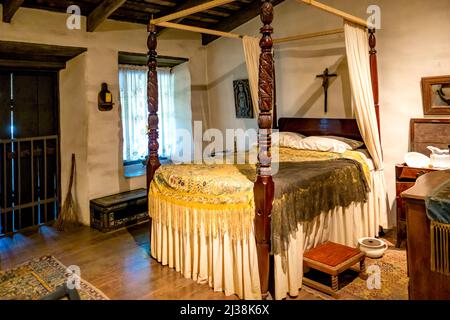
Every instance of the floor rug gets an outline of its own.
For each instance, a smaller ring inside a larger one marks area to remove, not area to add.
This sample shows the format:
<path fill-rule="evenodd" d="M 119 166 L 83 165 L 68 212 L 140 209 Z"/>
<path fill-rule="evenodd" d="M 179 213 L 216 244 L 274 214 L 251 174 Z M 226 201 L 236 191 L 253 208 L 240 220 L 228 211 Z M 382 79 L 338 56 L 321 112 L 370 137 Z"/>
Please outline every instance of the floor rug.
<path fill-rule="evenodd" d="M 407 273 L 406 251 L 390 248 L 381 259 L 374 259 L 366 258 L 366 264 L 368 269 L 369 279 L 363 280 L 358 277 L 345 286 L 338 292 L 337 299 L 350 300 L 356 299 L 361 300 L 408 300 L 408 284 L 409 280 Z"/>
<path fill-rule="evenodd" d="M 344 300 L 408 300 L 408 283 L 409 279 L 407 275 L 406 251 L 397 249 L 390 247 L 381 259 L 374 259 L 366 258 L 366 266 L 368 270 L 369 280 L 364 280 L 358 277 L 358 273 L 352 270 L 348 270 L 339 276 L 340 285 L 339 290 L 334 298 L 311 288 L 302 287 L 315 296 L 326 300 L 333 299 Z M 323 284 L 329 285 L 327 282 Z"/>
<path fill-rule="evenodd" d="M 9 300 L 13 299 L 26 300 L 37 300 L 48 294 L 65 283 L 70 275 L 70 273 L 64 265 L 52 256 L 45 256 L 28 261 L 12 269 L 5 271 L 0 271 L 0 300 Z M 82 300 L 108 300 L 108 297 L 99 290 L 81 278 L 78 291 Z"/>

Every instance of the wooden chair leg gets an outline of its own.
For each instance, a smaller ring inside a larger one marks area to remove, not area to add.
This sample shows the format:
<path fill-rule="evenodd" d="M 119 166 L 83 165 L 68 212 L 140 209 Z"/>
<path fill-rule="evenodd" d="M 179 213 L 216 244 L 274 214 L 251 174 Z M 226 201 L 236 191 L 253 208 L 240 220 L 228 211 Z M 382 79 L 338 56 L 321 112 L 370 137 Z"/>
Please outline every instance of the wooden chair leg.
<path fill-rule="evenodd" d="M 360 268 L 359 277 L 364 280 L 367 280 L 368 278 L 367 272 L 366 270 L 365 259 L 364 259 L 360 261 Z"/>
<path fill-rule="evenodd" d="M 338 291 L 339 286 L 338 283 L 338 276 L 332 276 L 332 289 L 334 292 Z"/>

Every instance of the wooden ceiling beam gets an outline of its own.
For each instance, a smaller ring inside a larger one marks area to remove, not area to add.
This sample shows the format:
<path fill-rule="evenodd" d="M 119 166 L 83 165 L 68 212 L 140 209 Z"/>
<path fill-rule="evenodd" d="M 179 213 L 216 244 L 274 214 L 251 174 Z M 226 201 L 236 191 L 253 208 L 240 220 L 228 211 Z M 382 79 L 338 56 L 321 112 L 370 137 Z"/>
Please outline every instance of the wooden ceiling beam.
<path fill-rule="evenodd" d="M 10 23 L 13 17 L 21 5 L 23 4 L 24 0 L 5 0 L 5 1 L 3 5 L 3 16 L 2 20 L 6 23 Z"/>
<path fill-rule="evenodd" d="M 86 51 L 86 48 L 78 47 L 71 47 L 51 45 L 8 41 L 0 41 L 0 67 L 20 68 L 41 69 L 64 69 L 66 62 Z"/>
<path fill-rule="evenodd" d="M 243 6 L 241 10 L 221 21 L 217 24 L 210 27 L 212 29 L 219 31 L 225 32 L 229 32 L 256 17 L 260 14 L 261 6 L 261 2 L 257 0 L 252 2 L 245 6 Z M 204 46 L 219 38 L 218 36 L 210 35 L 202 35 L 202 42 Z M 283 2 L 285 0 L 273 0 L 272 2 L 274 6 L 275 6 Z"/>
<path fill-rule="evenodd" d="M 98 26 L 103 22 L 120 7 L 127 1 L 125 0 L 105 0 L 97 6 L 89 15 L 87 19 L 87 32 L 91 32 L 95 31 Z"/>

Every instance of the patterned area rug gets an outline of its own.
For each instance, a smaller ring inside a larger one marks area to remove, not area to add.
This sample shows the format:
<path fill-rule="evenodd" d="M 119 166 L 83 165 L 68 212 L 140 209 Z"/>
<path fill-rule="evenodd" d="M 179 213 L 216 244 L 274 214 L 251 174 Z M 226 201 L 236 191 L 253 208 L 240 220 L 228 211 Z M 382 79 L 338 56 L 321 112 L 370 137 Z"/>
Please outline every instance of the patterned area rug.
<path fill-rule="evenodd" d="M 359 278 L 357 272 L 351 270 L 347 271 L 340 275 L 339 279 L 340 283 L 340 289 L 334 298 L 310 288 L 304 286 L 303 289 L 319 298 L 327 300 L 332 300 L 336 299 L 341 300 L 408 300 L 408 283 L 409 279 L 407 275 L 406 251 L 389 247 L 384 256 L 379 259 L 374 259 L 366 258 L 366 265 L 370 279 L 366 280 Z"/>
<path fill-rule="evenodd" d="M 37 300 L 48 294 L 65 283 L 70 274 L 65 266 L 55 258 L 51 256 L 46 256 L 28 261 L 20 265 L 13 269 L 5 271 L 0 271 L 0 300 L 9 300 L 13 299 L 26 300 Z M 108 300 L 108 297 L 99 290 L 81 278 L 79 291 L 78 292 L 82 300 Z"/>
<path fill-rule="evenodd" d="M 408 284 L 409 280 L 407 273 L 406 251 L 390 248 L 381 259 L 374 259 L 366 258 L 366 264 L 368 269 L 369 277 L 367 281 L 357 277 L 350 283 L 342 288 L 338 293 L 337 298 L 345 300 L 353 300 L 357 299 L 368 300 L 408 300 Z M 377 276 L 380 280 L 377 285 Z"/>

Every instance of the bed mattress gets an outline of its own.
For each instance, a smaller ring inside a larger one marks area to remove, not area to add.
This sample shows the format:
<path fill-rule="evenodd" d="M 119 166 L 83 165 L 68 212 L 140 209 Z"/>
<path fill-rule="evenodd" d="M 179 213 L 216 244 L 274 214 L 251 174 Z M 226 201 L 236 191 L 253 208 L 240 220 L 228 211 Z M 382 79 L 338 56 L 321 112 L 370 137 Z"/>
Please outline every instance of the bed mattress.
<path fill-rule="evenodd" d="M 223 205 L 238 204 L 245 205 L 249 203 L 253 200 L 253 186 L 256 179 L 256 165 L 246 164 L 180 164 L 178 165 L 163 165 L 155 173 L 153 186 L 153 191 L 162 193 L 176 202 L 180 204 L 192 205 L 196 203 L 200 205 Z M 273 154 L 278 153 L 277 159 L 279 163 L 291 163 L 318 161 L 324 161 L 342 158 L 357 160 L 362 165 L 367 178 L 369 177 L 370 163 L 364 153 L 357 151 L 348 151 L 343 154 L 285 148 L 280 148 Z"/>
<path fill-rule="evenodd" d="M 254 197 L 253 188 L 256 177 L 256 169 L 254 165 L 216 164 L 181 164 L 161 166 L 156 172 L 150 187 L 149 202 L 149 214 L 154 220 L 177 230 L 197 231 L 200 226 L 206 225 L 213 235 L 228 233 L 233 239 L 243 239 L 253 227 L 254 212 Z M 281 246 L 273 245 L 274 249 L 282 250 L 282 238 L 286 239 L 289 233 L 295 232 L 296 221 L 310 220 L 323 211 L 327 211 L 337 206 L 346 206 L 350 203 L 364 201 L 367 193 L 363 191 L 362 183 L 369 185 L 369 168 L 363 154 L 359 152 L 349 151 L 343 154 L 284 148 L 275 151 L 279 172 L 274 175 L 275 187 L 275 199 L 272 214 L 272 232 L 274 240 Z M 361 170 L 351 170 L 357 161 Z M 286 228 L 287 220 L 293 228 Z M 343 158 L 355 163 L 344 163 Z"/>

